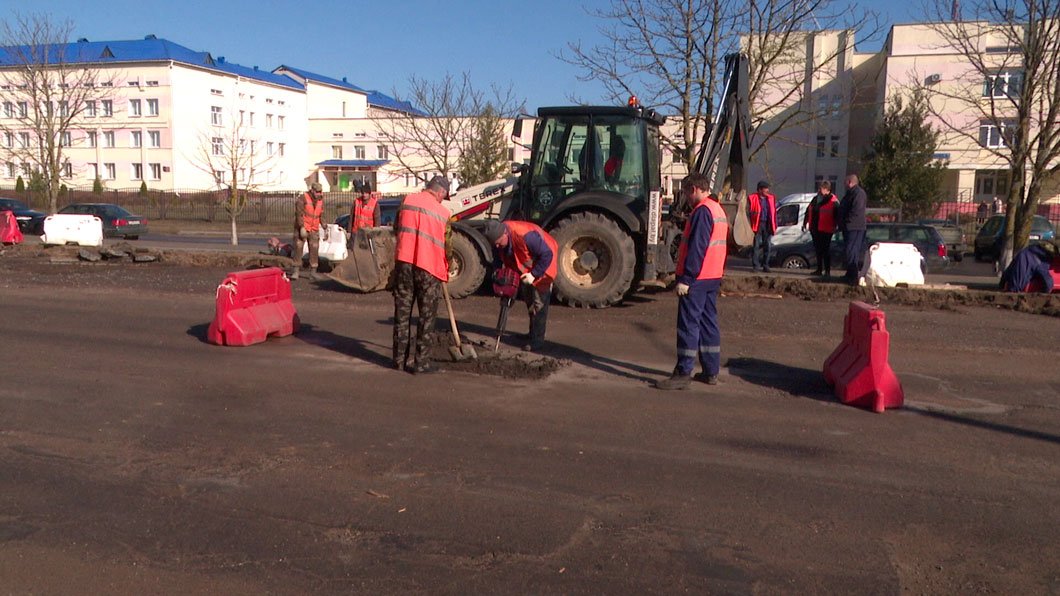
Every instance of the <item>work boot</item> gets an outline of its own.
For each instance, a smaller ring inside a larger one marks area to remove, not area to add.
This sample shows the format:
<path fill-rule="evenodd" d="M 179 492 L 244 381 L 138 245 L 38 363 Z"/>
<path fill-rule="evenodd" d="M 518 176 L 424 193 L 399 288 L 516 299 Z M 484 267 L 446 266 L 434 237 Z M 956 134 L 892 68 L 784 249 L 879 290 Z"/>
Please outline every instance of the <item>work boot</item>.
<path fill-rule="evenodd" d="M 663 390 L 685 390 L 690 387 L 692 378 L 691 375 L 687 375 L 681 374 L 675 371 L 669 378 L 656 382 L 655 388 Z"/>
<path fill-rule="evenodd" d="M 288 271 L 288 278 L 291 280 L 298 280 L 299 278 L 299 269 L 296 267 Z"/>
<path fill-rule="evenodd" d="M 412 370 L 413 374 L 420 375 L 431 374 L 436 373 L 440 370 L 438 366 L 430 362 L 418 365 Z"/>
<path fill-rule="evenodd" d="M 537 352 L 541 350 L 544 346 L 544 341 L 540 340 L 532 340 L 523 346 L 521 350 L 528 352 Z"/>
<path fill-rule="evenodd" d="M 693 379 L 697 381 L 705 383 L 708 385 L 718 385 L 718 375 L 711 375 L 705 372 L 701 372 L 694 375 Z"/>

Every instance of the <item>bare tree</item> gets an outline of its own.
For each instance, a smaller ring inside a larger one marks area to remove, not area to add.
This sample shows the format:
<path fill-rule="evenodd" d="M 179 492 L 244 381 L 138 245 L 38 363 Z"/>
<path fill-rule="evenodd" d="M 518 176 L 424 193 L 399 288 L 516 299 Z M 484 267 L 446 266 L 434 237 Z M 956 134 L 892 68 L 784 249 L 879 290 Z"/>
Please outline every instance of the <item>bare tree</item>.
<path fill-rule="evenodd" d="M 417 107 L 417 111 L 390 112 L 376 122 L 381 134 L 389 140 L 392 157 L 407 171 L 424 181 L 432 174 L 440 174 L 450 178 L 453 173 L 463 174 L 463 157 L 480 160 L 488 153 L 483 146 L 497 143 L 491 136 L 498 135 L 504 140 L 504 128 L 500 119 L 514 115 L 518 110 L 511 86 L 506 89 L 495 85 L 491 87 L 489 94 L 473 86 L 468 72 L 457 76 L 448 74 L 436 81 L 410 76 L 408 95 L 399 99 Z"/>
<path fill-rule="evenodd" d="M 72 165 L 64 155 L 64 150 L 71 141 L 71 133 L 83 116 L 113 94 L 112 84 L 117 72 L 103 73 L 94 62 L 94 58 L 85 54 L 83 43 L 67 43 L 74 26 L 69 21 L 57 22 L 45 14 L 16 15 L 0 28 L 0 96 L 5 116 L 0 121 L 0 154 L 6 162 L 21 165 L 25 176 L 28 169 L 42 175 L 49 212 L 55 212 L 62 177 L 72 175 Z"/>
<path fill-rule="evenodd" d="M 815 110 L 806 108 L 808 81 L 822 71 L 836 68 L 837 60 L 848 48 L 841 46 L 807 59 L 805 48 L 812 29 L 840 29 L 871 37 L 878 31 L 875 14 L 827 0 L 611 0 L 609 8 L 586 10 L 604 23 L 599 29 L 607 42 L 586 49 L 580 42 L 569 42 L 567 49 L 556 54 L 558 58 L 583 70 L 580 80 L 597 80 L 605 86 L 610 101 L 624 102 L 633 94 L 643 103 L 679 121 L 676 134 L 661 139 L 674 153 L 676 160 L 692 165 L 704 128 L 711 126 L 724 77 L 723 55 L 743 50 L 750 59 L 749 99 L 753 126 L 770 119 L 771 127 L 757 131 L 752 141 L 752 158 L 768 139 L 786 129 L 814 119 Z"/>
<path fill-rule="evenodd" d="M 959 55 L 966 65 L 965 71 L 954 80 L 941 85 L 920 83 L 920 87 L 933 99 L 930 106 L 950 137 L 990 153 L 1007 166 L 1010 181 L 1006 203 L 1008 216 L 1001 264 L 1007 265 L 1015 252 L 1027 246 L 1033 219 L 1040 203 L 1043 187 L 1060 173 L 1060 4 L 1054 0 L 971 0 L 958 7 L 949 0 L 935 0 L 929 8 L 930 29 L 940 38 L 943 46 Z"/>
<path fill-rule="evenodd" d="M 275 155 L 265 150 L 259 136 L 255 135 L 249 125 L 243 121 L 242 115 L 237 117 L 232 111 L 220 112 L 217 117 L 229 122 L 214 122 L 212 126 L 200 132 L 195 153 L 190 158 L 196 167 L 212 176 L 216 188 L 223 193 L 223 205 L 231 223 L 231 245 L 238 245 L 237 220 L 246 208 L 248 194 L 261 188 L 266 182 L 274 166 Z"/>

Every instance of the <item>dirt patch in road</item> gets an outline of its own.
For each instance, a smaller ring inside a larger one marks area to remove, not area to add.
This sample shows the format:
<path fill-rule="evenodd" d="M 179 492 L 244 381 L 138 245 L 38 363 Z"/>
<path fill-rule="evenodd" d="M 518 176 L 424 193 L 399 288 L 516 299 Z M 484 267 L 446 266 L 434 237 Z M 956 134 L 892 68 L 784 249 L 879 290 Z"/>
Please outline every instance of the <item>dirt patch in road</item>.
<path fill-rule="evenodd" d="M 430 357 L 443 369 L 469 373 L 496 376 L 513 379 L 524 379 L 537 380 L 545 378 L 564 367 L 570 365 L 570 360 L 552 358 L 545 355 L 526 352 L 514 352 L 508 347 L 502 347 L 498 352 L 494 352 L 491 346 L 467 344 L 473 348 L 477 357 L 473 359 L 454 360 L 449 349 L 453 343 L 451 333 L 437 332 L 435 336 L 435 343 Z"/>
<path fill-rule="evenodd" d="M 740 297 L 774 297 L 791 296 L 813 301 L 828 300 L 860 300 L 875 304 L 878 295 L 879 304 L 893 304 L 945 310 L 957 310 L 961 307 L 992 306 L 1026 313 L 1060 317 L 1060 294 L 1019 294 L 991 291 L 954 288 L 883 288 L 853 287 L 845 284 L 778 277 L 748 276 L 725 277 L 722 287 L 723 294 Z"/>
<path fill-rule="evenodd" d="M 274 266 L 285 268 L 290 267 L 290 259 L 283 257 L 261 254 L 234 253 L 221 251 L 165 250 L 136 247 L 126 241 L 100 248 L 69 246 L 46 246 L 39 244 L 18 244 L 0 247 L 0 258 L 11 263 L 38 264 L 67 264 L 80 263 L 87 266 L 99 263 L 141 265 L 153 263 L 164 263 L 181 266 L 212 267 L 235 269 L 245 269 Z"/>

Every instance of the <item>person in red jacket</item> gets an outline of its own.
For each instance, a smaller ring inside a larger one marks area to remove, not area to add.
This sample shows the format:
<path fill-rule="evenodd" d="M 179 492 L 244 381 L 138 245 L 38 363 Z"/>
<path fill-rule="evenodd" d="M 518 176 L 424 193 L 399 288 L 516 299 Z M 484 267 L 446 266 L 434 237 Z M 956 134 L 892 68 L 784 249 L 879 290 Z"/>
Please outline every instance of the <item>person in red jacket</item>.
<path fill-rule="evenodd" d="M 757 186 L 757 192 L 748 195 L 748 216 L 751 228 L 754 234 L 751 257 L 753 272 L 761 269 L 766 272 L 770 271 L 769 263 L 771 255 L 771 239 L 777 230 L 775 196 L 769 192 L 769 184 L 765 181 L 760 181 Z M 763 255 L 759 257 L 760 251 Z"/>
<path fill-rule="evenodd" d="M 543 347 L 553 283 L 558 271 L 557 264 L 558 244 L 550 234 L 535 224 L 521 221 L 490 221 L 484 230 L 484 234 L 493 247 L 500 263 L 519 273 L 521 278 L 520 295 L 527 305 L 530 318 L 529 343 L 522 348 L 526 351 L 538 351 Z"/>
<path fill-rule="evenodd" d="M 715 197 L 709 193 L 709 180 L 703 173 L 694 173 L 686 177 L 682 185 L 685 201 L 693 208 L 686 222 L 676 265 L 676 291 L 678 298 L 677 343 L 677 363 L 671 376 L 656 383 L 655 388 L 666 390 L 682 390 L 690 387 L 697 356 L 703 371 L 694 378 L 709 385 L 717 384 L 720 370 L 720 331 L 718 326 L 716 301 L 724 271 L 729 226 L 727 216 Z"/>
<path fill-rule="evenodd" d="M 436 176 L 429 181 L 425 190 L 406 196 L 399 207 L 394 223 L 396 235 L 394 284 L 395 322 L 393 337 L 393 365 L 395 369 L 421 374 L 437 372 L 438 368 L 430 360 L 438 301 L 441 296 L 441 284 L 448 281 L 448 264 L 446 247 L 449 212 L 441 203 L 449 194 L 449 181 L 443 176 Z M 411 320 L 413 303 L 418 305 L 419 319 L 415 342 L 411 336 Z"/>
<path fill-rule="evenodd" d="M 823 275 L 830 277 L 831 258 L 830 247 L 833 234 L 835 230 L 835 217 L 839 199 L 831 191 L 830 182 L 822 180 L 818 185 L 818 192 L 808 207 L 802 226 L 803 231 L 810 230 L 817 261 L 817 265 L 813 275 L 822 275 L 823 266 Z"/>

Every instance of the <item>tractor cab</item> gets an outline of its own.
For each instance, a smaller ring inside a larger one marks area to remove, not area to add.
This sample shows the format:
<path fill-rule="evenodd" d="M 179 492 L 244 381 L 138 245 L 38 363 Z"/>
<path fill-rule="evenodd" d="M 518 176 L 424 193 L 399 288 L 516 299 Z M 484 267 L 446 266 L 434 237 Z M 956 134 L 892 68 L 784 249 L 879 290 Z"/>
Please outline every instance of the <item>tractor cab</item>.
<path fill-rule="evenodd" d="M 636 218 L 643 220 L 650 192 L 661 188 L 659 144 L 659 127 L 664 119 L 653 111 L 635 107 L 574 107 L 539 108 L 531 161 L 521 180 L 519 201 L 522 214 L 529 220 L 545 225 L 569 207 L 572 200 L 579 199 L 606 203 L 607 209 L 616 204 L 624 205 Z"/>

